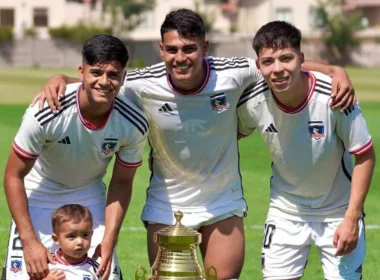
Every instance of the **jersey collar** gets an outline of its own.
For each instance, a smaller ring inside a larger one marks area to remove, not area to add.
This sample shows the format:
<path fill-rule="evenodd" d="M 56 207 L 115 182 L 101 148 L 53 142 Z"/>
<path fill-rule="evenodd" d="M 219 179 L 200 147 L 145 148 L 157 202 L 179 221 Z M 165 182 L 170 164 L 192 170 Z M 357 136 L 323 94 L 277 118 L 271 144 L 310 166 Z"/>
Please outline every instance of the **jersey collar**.
<path fill-rule="evenodd" d="M 179 93 L 183 95 L 195 95 L 201 92 L 206 86 L 209 80 L 210 76 L 210 65 L 208 60 L 204 59 L 203 58 L 203 63 L 206 67 L 206 74 L 203 82 L 201 86 L 196 90 L 192 92 L 190 92 L 184 91 L 178 88 L 176 88 L 172 82 L 171 76 L 167 73 L 167 82 L 172 91 L 178 92 Z"/>
<path fill-rule="evenodd" d="M 57 263 L 65 265 L 81 265 L 87 262 L 88 257 L 86 253 L 79 261 L 71 263 L 65 260 L 62 255 L 61 248 L 60 248 L 56 250 L 54 254 L 54 258 L 57 262 Z"/>

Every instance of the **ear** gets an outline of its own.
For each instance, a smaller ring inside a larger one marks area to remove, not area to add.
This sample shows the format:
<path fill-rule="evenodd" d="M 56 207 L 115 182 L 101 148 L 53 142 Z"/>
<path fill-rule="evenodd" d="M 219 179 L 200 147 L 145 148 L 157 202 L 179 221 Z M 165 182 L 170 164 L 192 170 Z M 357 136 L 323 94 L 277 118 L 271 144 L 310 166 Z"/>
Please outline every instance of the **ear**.
<path fill-rule="evenodd" d="M 204 56 L 205 58 L 208 54 L 210 44 L 208 40 L 206 40 L 204 46 Z"/>
<path fill-rule="evenodd" d="M 83 82 L 84 71 L 84 67 L 85 66 L 81 65 L 78 67 L 79 79 Z"/>
<path fill-rule="evenodd" d="M 160 49 L 160 53 L 161 57 L 163 57 L 164 47 L 163 48 L 163 44 L 161 41 L 159 45 Z"/>
<path fill-rule="evenodd" d="M 59 243 L 57 235 L 53 233 L 52 236 L 52 238 L 55 244 L 59 245 Z"/>
<path fill-rule="evenodd" d="M 259 59 L 256 59 L 255 61 L 257 69 L 260 70 L 260 68 Z"/>
<path fill-rule="evenodd" d="M 124 83 L 126 77 L 127 71 L 128 70 L 124 70 L 123 79 L 122 78 L 122 83 Z"/>
<path fill-rule="evenodd" d="M 304 53 L 302 52 L 300 52 L 300 57 L 301 65 L 305 62 L 304 55 Z"/>

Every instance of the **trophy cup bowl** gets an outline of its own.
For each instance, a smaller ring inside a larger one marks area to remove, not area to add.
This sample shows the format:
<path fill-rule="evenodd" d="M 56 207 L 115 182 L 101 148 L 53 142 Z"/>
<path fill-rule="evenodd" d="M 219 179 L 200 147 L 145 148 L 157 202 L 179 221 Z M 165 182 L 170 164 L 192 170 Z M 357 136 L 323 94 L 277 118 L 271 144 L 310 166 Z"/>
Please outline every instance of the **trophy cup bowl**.
<path fill-rule="evenodd" d="M 153 237 L 155 242 L 159 247 L 158 253 L 154 263 L 151 269 L 151 274 L 147 279 L 147 272 L 144 268 L 140 267 L 136 270 L 135 276 L 135 280 L 201 280 L 206 279 L 213 280 L 217 280 L 217 274 L 214 267 L 210 267 L 205 274 L 198 261 L 196 249 L 201 242 L 201 234 L 194 230 L 186 227 L 181 224 L 181 220 L 183 216 L 182 211 L 178 211 L 174 214 L 176 221 L 175 225 L 167 227 L 155 233 Z"/>

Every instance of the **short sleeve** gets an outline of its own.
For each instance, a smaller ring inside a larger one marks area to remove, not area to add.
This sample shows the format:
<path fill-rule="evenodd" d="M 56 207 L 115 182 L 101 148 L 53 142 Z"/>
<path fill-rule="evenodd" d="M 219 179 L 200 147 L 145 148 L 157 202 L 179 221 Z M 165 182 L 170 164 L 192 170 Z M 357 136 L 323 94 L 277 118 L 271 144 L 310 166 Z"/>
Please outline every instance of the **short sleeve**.
<path fill-rule="evenodd" d="M 14 139 L 12 146 L 15 152 L 21 156 L 28 159 L 36 159 L 41 152 L 45 143 L 46 137 L 45 131 L 41 125 L 38 122 L 35 116 L 36 108 L 29 107 L 23 117 L 21 125 Z"/>
<path fill-rule="evenodd" d="M 365 121 L 361 112 L 361 110 L 358 104 L 356 104 L 352 107 L 347 109 L 343 112 L 336 111 L 337 117 L 337 128 L 336 128 L 338 136 L 342 139 L 345 147 L 351 154 L 358 155 L 362 154 L 372 148 L 373 144 L 371 136 L 369 132 Z"/>

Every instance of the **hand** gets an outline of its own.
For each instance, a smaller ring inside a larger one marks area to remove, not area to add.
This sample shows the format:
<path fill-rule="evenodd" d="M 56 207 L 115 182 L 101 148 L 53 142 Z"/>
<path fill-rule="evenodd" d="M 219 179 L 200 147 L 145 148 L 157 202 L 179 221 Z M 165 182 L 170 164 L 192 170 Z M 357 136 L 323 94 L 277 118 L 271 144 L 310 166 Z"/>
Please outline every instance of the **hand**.
<path fill-rule="evenodd" d="M 66 87 L 66 83 L 62 75 L 53 75 L 55 76 L 51 77 L 40 91 L 34 98 L 32 102 L 32 106 L 34 106 L 38 101 L 39 103 L 39 110 L 42 111 L 45 100 L 47 100 L 48 104 L 50 108 L 54 113 L 61 109 L 61 105 L 59 101 L 59 99 L 63 97 L 65 92 Z"/>
<path fill-rule="evenodd" d="M 36 240 L 32 240 L 27 242 L 23 242 L 23 248 L 24 258 L 27 270 L 28 275 L 35 280 L 39 280 L 43 279 L 48 276 L 49 273 L 48 262 L 49 259 L 49 262 L 54 264 L 55 262 L 53 258 L 46 248 L 43 245 L 40 241 Z"/>
<path fill-rule="evenodd" d="M 95 261 L 96 260 L 100 257 L 101 257 L 101 261 L 96 273 L 97 276 L 102 276 L 101 280 L 106 280 L 108 279 L 111 272 L 112 259 L 113 253 L 113 246 L 109 246 L 103 239 L 103 242 L 99 244 L 96 248 L 94 253 L 92 257 Z"/>
<path fill-rule="evenodd" d="M 51 271 L 50 271 L 49 275 L 43 280 L 66 280 L 66 277 L 64 272 L 60 270 L 55 269 Z"/>
<path fill-rule="evenodd" d="M 337 74 L 333 77 L 332 84 L 332 91 L 331 95 L 332 101 L 330 105 L 332 109 L 340 108 L 341 112 L 355 104 L 357 100 L 355 96 L 355 91 L 352 84 L 350 79 L 346 71 L 342 68 L 337 67 Z"/>
<path fill-rule="evenodd" d="M 358 242 L 359 233 L 359 229 L 358 222 L 354 219 L 345 218 L 339 225 L 334 235 L 333 244 L 337 249 L 335 256 L 341 256 L 346 255 L 353 251 L 356 247 Z"/>

